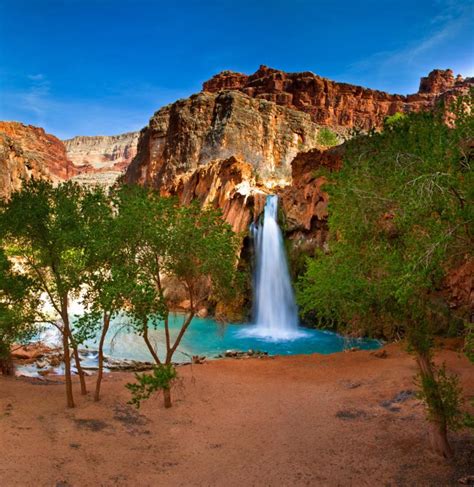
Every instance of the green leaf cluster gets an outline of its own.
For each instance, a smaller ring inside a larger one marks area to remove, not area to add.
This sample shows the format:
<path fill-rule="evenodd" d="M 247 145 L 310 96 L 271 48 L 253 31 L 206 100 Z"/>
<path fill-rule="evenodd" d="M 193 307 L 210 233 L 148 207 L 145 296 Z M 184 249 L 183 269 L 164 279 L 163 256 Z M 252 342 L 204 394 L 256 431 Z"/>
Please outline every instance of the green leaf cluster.
<path fill-rule="evenodd" d="M 155 392 L 163 390 L 170 390 L 177 377 L 177 372 L 175 368 L 172 364 L 154 366 L 151 374 L 135 374 L 136 382 L 134 383 L 127 383 L 126 388 L 132 393 L 132 398 L 129 403 L 139 409 L 142 401 L 149 399 Z"/>
<path fill-rule="evenodd" d="M 322 146 L 329 148 L 338 145 L 340 142 L 338 137 L 330 128 L 324 127 L 319 130 L 317 137 L 317 143 Z"/>

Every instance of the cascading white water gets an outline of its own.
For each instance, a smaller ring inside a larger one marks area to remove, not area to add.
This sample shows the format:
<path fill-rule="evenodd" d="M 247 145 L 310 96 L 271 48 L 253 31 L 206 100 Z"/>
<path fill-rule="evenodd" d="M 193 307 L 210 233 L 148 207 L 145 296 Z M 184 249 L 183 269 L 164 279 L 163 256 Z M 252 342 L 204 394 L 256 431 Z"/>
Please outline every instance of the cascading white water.
<path fill-rule="evenodd" d="M 298 327 L 298 314 L 288 268 L 281 230 L 278 224 L 278 197 L 273 194 L 267 197 L 264 213 L 263 223 L 252 226 L 256 257 L 256 269 L 254 277 L 254 326 L 246 330 L 246 335 L 256 336 L 272 340 L 290 340 L 306 335 Z"/>

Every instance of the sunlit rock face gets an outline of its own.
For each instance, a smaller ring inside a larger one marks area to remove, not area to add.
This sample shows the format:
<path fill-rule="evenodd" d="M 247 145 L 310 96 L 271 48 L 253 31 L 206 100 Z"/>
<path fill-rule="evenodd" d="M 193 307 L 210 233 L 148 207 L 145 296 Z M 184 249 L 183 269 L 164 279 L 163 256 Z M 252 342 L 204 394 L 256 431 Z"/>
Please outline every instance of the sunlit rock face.
<path fill-rule="evenodd" d="M 131 132 L 113 136 L 78 136 L 64 141 L 68 157 L 72 161 L 74 165 L 80 167 L 82 172 L 91 172 L 109 170 L 113 170 L 122 171 L 126 169 L 137 153 L 137 148 L 139 132 Z"/>
<path fill-rule="evenodd" d="M 136 155 L 139 135 L 139 132 L 131 132 L 113 136 L 78 136 L 64 141 L 66 148 L 68 157 L 78 169 L 79 174 L 72 179 L 80 184 L 89 185 L 95 185 L 110 186 L 122 175 Z"/>
<path fill-rule="evenodd" d="M 247 75 L 226 70 L 204 83 L 202 92 L 163 108 L 154 114 L 149 123 L 140 133 L 137 154 L 128 168 L 124 180 L 129 183 L 138 183 L 157 189 L 164 194 L 176 194 L 185 204 L 194 199 L 220 208 L 235 231 L 245 231 L 249 224 L 262 211 L 265 194 L 277 192 L 281 197 L 282 206 L 287 216 L 287 230 L 292 238 L 302 238 L 321 246 L 325 242 L 327 214 L 327 195 L 322 188 L 324 180 L 314 177 L 314 170 L 325 164 L 335 168 L 342 163 L 342 148 L 323 152 L 318 144 L 318 133 L 324 125 L 337 134 L 341 142 L 350 136 L 352 128 L 367 130 L 381 127 L 386 116 L 396 113 L 431 109 L 440 97 L 447 100 L 467 90 L 473 79 L 454 78 L 452 71 L 435 70 L 421 81 L 419 94 L 405 96 L 392 94 L 328 80 L 308 72 L 287 73 L 262 66 L 254 75 Z"/>
<path fill-rule="evenodd" d="M 221 209 L 225 220 L 230 224 L 236 233 L 247 232 L 250 223 L 262 212 L 268 190 L 263 186 L 256 184 L 253 166 L 249 163 L 232 156 L 226 159 L 217 160 L 177 176 L 172 185 L 167 189 L 165 194 L 177 196 L 182 204 L 188 204 L 195 199 L 203 205 L 210 205 L 215 208 Z"/>
<path fill-rule="evenodd" d="M 439 99 L 444 97 L 446 93 L 453 90 L 458 91 L 466 90 L 474 81 L 471 77 L 464 79 L 458 75 L 455 79 L 452 70 L 434 70 L 425 78 L 421 79 L 419 92 L 411 95 L 398 95 L 333 81 L 308 72 L 288 73 L 260 65 L 260 69 L 251 75 L 225 71 L 218 74 L 203 84 L 203 91 L 214 93 L 227 89 L 238 90 L 252 97 L 269 100 L 277 104 L 306 112 L 317 124 L 330 126 L 334 129 L 354 128 L 368 130 L 381 127 L 385 118 L 398 112 L 407 112 L 431 109 Z"/>
<path fill-rule="evenodd" d="M 234 156 L 250 163 L 255 173 L 264 179 L 277 176 L 289 179 L 291 161 L 300 150 L 307 150 L 316 146 L 319 127 L 315 124 L 307 114 L 281 106 L 263 99 L 254 99 L 242 93 L 233 91 L 226 91 L 219 93 L 201 93 L 179 101 L 160 110 L 152 117 L 148 126 L 141 133 L 137 156 L 129 167 L 125 177 L 127 182 L 136 182 L 160 189 L 172 186 L 175 177 L 191 170 L 195 170 L 209 162 Z"/>
<path fill-rule="evenodd" d="M 56 182 L 70 178 L 79 172 L 67 158 L 65 147 L 61 141 L 40 128 L 15 122 L 0 122 L 0 198 L 8 198 L 13 191 L 20 189 L 23 181 L 31 178 L 46 179 Z"/>

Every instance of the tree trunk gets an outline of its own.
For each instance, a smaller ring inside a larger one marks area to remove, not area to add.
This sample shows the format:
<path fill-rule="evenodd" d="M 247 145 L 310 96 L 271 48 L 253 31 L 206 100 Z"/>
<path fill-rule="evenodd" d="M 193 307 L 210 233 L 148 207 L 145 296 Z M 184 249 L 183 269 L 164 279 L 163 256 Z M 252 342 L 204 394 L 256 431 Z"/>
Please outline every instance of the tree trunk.
<path fill-rule="evenodd" d="M 433 416 L 430 427 L 430 439 L 433 450 L 438 454 L 446 458 L 449 458 L 453 456 L 453 452 L 448 440 L 446 419 L 441 411 L 433 411 Z M 417 353 L 417 362 L 422 376 L 430 379 L 436 387 L 434 394 L 438 396 L 436 402 L 441 405 L 441 400 L 438 389 L 438 386 L 435 380 L 432 364 L 429 356 L 424 353 Z"/>
<path fill-rule="evenodd" d="M 453 455 L 453 451 L 449 443 L 447 436 L 447 429 L 445 421 L 437 422 L 439 421 L 433 421 L 430 430 L 430 439 L 433 450 L 439 455 L 445 458 L 451 458 Z"/>
<path fill-rule="evenodd" d="M 15 367 L 11 356 L 10 353 L 7 357 L 0 359 L 0 370 L 3 376 L 4 375 L 10 376 L 14 375 Z"/>
<path fill-rule="evenodd" d="M 170 389 L 163 389 L 164 404 L 165 408 L 171 408 L 172 406 L 171 397 L 171 393 Z"/>
<path fill-rule="evenodd" d="M 70 332 L 68 311 L 67 300 L 67 296 L 61 299 L 61 315 L 64 327 L 62 331 L 63 339 L 63 351 L 64 359 L 65 377 L 66 389 L 67 407 L 71 408 L 75 407 L 73 396 L 72 384 L 71 371 L 71 367 L 69 347 L 69 340 Z"/>
<path fill-rule="evenodd" d="M 148 333 L 148 329 L 147 320 L 145 319 L 143 323 L 143 337 L 146 345 L 157 365 L 161 365 L 161 362 L 149 339 Z"/>
<path fill-rule="evenodd" d="M 73 396 L 72 384 L 71 373 L 71 368 L 69 346 L 69 331 L 68 326 L 65 322 L 65 328 L 63 331 L 63 351 L 64 359 L 65 377 L 66 389 L 67 407 L 71 408 L 75 407 Z"/>
<path fill-rule="evenodd" d="M 106 336 L 109 328 L 110 322 L 110 315 L 104 313 L 103 322 L 103 327 L 101 336 L 99 344 L 98 355 L 98 372 L 94 399 L 96 402 L 100 400 L 100 393 L 101 383 L 103 375 L 103 364 L 104 360 L 103 349 Z"/>
<path fill-rule="evenodd" d="M 78 350 L 77 345 L 73 344 L 72 347 L 76 366 L 80 380 L 81 389 L 81 393 L 82 395 L 86 395 L 87 393 L 87 389 L 85 379 L 85 375 L 81 365 L 80 358 Z"/>

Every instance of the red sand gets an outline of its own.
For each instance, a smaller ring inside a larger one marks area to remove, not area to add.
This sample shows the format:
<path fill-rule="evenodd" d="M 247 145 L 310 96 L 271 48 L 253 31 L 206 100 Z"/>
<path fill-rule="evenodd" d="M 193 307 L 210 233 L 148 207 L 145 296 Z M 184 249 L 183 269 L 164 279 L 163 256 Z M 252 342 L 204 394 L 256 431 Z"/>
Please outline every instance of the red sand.
<path fill-rule="evenodd" d="M 423 406 L 414 398 L 384 406 L 380 403 L 393 399 L 401 390 L 413 390 L 414 360 L 395 346 L 389 346 L 387 359 L 377 358 L 366 352 L 240 360 L 225 360 L 179 368 L 181 383 L 174 389 L 174 408 L 163 409 L 161 397 L 151 398 L 138 412 L 126 403 L 130 397 L 123 384 L 133 379 L 132 373 L 107 374 L 103 386 L 103 400 L 94 404 L 91 395 L 81 397 L 76 384 L 76 409 L 65 409 L 64 385 L 23 378 L 0 378 L 0 485 L 28 487 L 149 486 L 427 486 L 457 485 L 457 478 L 474 473 L 473 456 L 467 432 L 450 435 L 457 454 L 456 461 L 446 462 L 430 452 Z M 439 356 L 451 370 L 460 374 L 465 393 L 474 393 L 473 367 L 462 354 L 444 350 Z"/>

